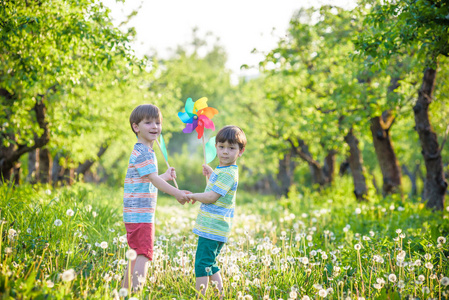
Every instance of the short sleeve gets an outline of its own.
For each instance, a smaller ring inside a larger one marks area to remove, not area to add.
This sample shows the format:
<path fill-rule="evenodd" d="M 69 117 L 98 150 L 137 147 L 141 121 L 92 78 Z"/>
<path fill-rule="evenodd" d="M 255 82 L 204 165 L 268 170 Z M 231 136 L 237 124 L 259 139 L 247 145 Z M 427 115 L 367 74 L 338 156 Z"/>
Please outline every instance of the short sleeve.
<path fill-rule="evenodd" d="M 234 185 L 235 183 L 234 177 L 231 174 L 223 172 L 224 173 L 219 173 L 216 180 L 211 188 L 211 190 L 219 194 L 224 197 Z"/>
<path fill-rule="evenodd" d="M 157 172 L 157 168 L 155 163 L 154 152 L 144 151 L 143 152 L 139 152 L 139 154 L 136 158 L 134 165 L 134 166 L 139 174 L 140 177 L 143 177 L 152 173 Z"/>

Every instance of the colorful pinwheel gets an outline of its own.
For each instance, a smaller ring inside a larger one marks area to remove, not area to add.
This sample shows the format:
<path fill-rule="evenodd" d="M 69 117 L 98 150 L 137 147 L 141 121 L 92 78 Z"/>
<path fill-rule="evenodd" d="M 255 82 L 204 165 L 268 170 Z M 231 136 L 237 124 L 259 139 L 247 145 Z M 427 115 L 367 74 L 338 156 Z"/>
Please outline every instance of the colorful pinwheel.
<path fill-rule="evenodd" d="M 214 115 L 218 114 L 218 110 L 207 105 L 207 97 L 203 97 L 194 102 L 189 97 L 186 101 L 185 108 L 185 112 L 179 112 L 178 115 L 182 122 L 186 124 L 186 126 L 183 130 L 184 133 L 190 133 L 196 130 L 198 134 L 198 139 L 203 138 L 204 128 L 215 130 L 214 122 L 211 120 Z"/>

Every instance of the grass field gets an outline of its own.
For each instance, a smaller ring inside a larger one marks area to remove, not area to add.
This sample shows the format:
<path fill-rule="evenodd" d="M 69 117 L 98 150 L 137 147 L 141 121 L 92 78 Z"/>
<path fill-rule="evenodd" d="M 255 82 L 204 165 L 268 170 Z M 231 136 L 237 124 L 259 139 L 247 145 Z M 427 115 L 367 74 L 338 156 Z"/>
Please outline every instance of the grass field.
<path fill-rule="evenodd" d="M 380 198 L 373 195 L 368 203 L 357 203 L 352 199 L 349 183 L 323 192 L 292 192 L 290 199 L 276 199 L 271 196 L 261 196 L 239 191 L 232 237 L 220 255 L 219 262 L 223 276 L 226 299 L 405 299 L 409 297 L 423 299 L 446 299 L 449 294 L 448 234 L 449 230 L 448 211 L 433 213 L 425 209 L 423 204 L 404 197 Z M 175 199 L 160 194 L 156 214 L 156 239 L 154 260 L 151 264 L 146 286 L 142 292 L 131 294 L 119 288 L 126 261 L 127 246 L 122 218 L 122 193 L 120 189 L 78 183 L 71 187 L 55 189 L 45 186 L 0 186 L 1 231 L 0 252 L 0 299 L 195 299 L 193 266 L 197 237 L 191 232 L 199 205 L 179 205 Z M 208 299 L 214 299 L 213 290 L 209 289 Z"/>

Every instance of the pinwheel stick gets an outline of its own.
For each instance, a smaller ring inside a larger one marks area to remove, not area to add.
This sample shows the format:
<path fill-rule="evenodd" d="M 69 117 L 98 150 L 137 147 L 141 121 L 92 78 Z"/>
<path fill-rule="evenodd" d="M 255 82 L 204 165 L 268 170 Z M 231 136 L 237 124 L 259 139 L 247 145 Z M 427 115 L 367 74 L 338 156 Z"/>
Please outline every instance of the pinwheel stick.
<path fill-rule="evenodd" d="M 205 143 L 205 139 L 203 134 L 202 139 L 203 152 L 204 156 L 204 164 L 207 164 L 206 156 Z"/>
<path fill-rule="evenodd" d="M 156 140 L 157 144 L 161 152 L 163 153 L 163 151 L 162 150 L 159 142 L 157 138 Z M 176 187 L 177 188 L 179 189 L 178 185 L 175 178 L 173 178 L 174 183 Z M 164 159 L 166 162 L 167 167 L 170 168 L 170 166 L 167 159 L 166 160 L 164 155 Z"/>

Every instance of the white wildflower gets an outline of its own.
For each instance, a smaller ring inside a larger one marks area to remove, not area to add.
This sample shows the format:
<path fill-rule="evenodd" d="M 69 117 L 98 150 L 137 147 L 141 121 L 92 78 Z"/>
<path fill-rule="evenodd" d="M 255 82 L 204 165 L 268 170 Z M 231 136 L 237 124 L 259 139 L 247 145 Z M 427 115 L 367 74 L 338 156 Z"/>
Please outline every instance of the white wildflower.
<path fill-rule="evenodd" d="M 68 282 L 66 281 L 71 281 L 75 278 L 76 274 L 74 270 L 72 269 L 71 269 L 64 271 L 62 274 L 62 280 Z"/>
<path fill-rule="evenodd" d="M 125 288 L 121 288 L 119 292 L 119 296 L 122 297 L 126 297 L 128 294 L 128 290 Z"/>
<path fill-rule="evenodd" d="M 323 289 L 321 289 L 318 293 L 321 298 L 322 296 L 322 298 L 326 297 L 328 293 L 327 290 Z"/>
<path fill-rule="evenodd" d="M 137 252 L 133 249 L 129 249 L 126 253 L 126 258 L 129 260 L 134 261 L 137 257 Z"/>
<path fill-rule="evenodd" d="M 440 282 L 441 284 L 441 285 L 445 286 L 449 285 L 449 278 L 447 277 L 443 277 Z"/>

